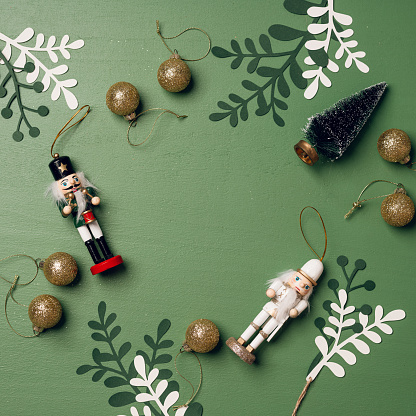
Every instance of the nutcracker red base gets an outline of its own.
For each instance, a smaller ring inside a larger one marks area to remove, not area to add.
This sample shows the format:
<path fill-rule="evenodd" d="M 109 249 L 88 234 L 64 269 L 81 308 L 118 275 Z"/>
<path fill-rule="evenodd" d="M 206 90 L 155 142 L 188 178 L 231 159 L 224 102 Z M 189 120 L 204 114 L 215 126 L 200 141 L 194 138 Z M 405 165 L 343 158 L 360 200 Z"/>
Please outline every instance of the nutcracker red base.
<path fill-rule="evenodd" d="M 94 265 L 90 269 L 92 275 L 95 275 L 103 272 L 119 265 L 123 263 L 123 258 L 119 255 L 118 255 L 111 258 Z"/>

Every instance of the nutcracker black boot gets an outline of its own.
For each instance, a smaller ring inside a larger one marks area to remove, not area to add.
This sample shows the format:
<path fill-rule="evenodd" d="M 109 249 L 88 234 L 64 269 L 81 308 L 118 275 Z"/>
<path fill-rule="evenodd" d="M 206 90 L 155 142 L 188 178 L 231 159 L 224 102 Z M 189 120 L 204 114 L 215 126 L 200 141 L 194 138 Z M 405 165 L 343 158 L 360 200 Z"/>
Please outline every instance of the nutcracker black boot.
<path fill-rule="evenodd" d="M 105 240 L 104 236 L 101 237 L 97 239 L 96 240 L 100 248 L 102 253 L 104 256 L 106 260 L 112 258 L 113 256 Z"/>
<path fill-rule="evenodd" d="M 99 253 L 97 249 L 93 240 L 92 239 L 85 241 L 85 244 L 95 264 L 97 264 L 104 261 L 104 259 L 100 257 Z"/>

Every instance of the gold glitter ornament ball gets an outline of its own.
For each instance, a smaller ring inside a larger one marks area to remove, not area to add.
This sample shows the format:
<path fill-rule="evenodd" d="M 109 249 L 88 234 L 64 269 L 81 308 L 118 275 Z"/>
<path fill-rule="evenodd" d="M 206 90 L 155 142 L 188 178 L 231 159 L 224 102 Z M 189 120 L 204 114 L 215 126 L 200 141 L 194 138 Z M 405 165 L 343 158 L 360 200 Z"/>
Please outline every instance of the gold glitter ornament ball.
<path fill-rule="evenodd" d="M 188 327 L 186 331 L 186 338 L 183 344 L 183 348 L 187 351 L 193 351 L 199 353 L 205 353 L 210 351 L 214 349 L 217 345 L 219 341 L 219 331 L 216 325 L 212 321 L 205 319 L 199 319 L 192 322 Z"/>
<path fill-rule="evenodd" d="M 75 278 L 77 274 L 78 270 L 77 264 L 74 258 L 70 255 L 64 252 L 56 252 L 51 255 L 44 261 L 40 263 L 40 268 L 42 269 L 47 280 L 51 283 L 58 286 L 63 286 L 72 283 Z"/>
<path fill-rule="evenodd" d="M 411 150 L 411 143 L 408 135 L 403 131 L 399 129 L 389 129 L 382 133 L 379 138 L 377 144 L 377 148 L 379 153 L 384 160 L 391 162 L 398 162 L 402 164 L 407 164 L 410 160 L 409 154 Z"/>
<path fill-rule="evenodd" d="M 191 73 L 189 68 L 187 64 L 182 60 L 178 54 L 172 54 L 169 59 L 163 62 L 160 66 L 157 73 L 157 78 L 160 85 L 166 90 L 170 92 L 179 92 L 185 89 L 188 85 L 191 79 Z"/>
<path fill-rule="evenodd" d="M 401 227 L 406 225 L 413 219 L 415 212 L 415 207 L 413 202 L 410 197 L 407 196 L 403 188 L 398 188 L 394 193 L 386 197 L 383 201 L 381 207 L 381 214 L 384 220 L 390 225 L 397 227 Z"/>
<path fill-rule="evenodd" d="M 53 296 L 49 295 L 40 295 L 33 299 L 30 304 L 28 310 L 29 318 L 33 324 L 34 329 L 39 332 L 40 332 L 44 329 L 53 327 L 59 322 L 62 316 L 62 307 L 58 299 Z"/>
<path fill-rule="evenodd" d="M 106 96 L 106 103 L 108 108 L 115 114 L 123 116 L 129 120 L 135 117 L 135 111 L 139 105 L 140 97 L 138 92 L 135 86 L 130 83 L 126 82 L 117 82 L 108 89 Z"/>

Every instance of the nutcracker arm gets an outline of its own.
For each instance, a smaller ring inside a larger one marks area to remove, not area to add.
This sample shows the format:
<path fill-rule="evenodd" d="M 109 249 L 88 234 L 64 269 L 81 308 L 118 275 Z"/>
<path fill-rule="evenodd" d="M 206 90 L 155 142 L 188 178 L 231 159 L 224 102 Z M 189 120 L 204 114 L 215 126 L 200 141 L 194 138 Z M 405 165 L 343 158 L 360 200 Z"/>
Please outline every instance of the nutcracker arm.
<path fill-rule="evenodd" d="M 308 302 L 306 300 L 302 299 L 295 307 L 294 309 L 298 312 L 298 314 L 297 316 L 301 314 L 308 306 Z"/>

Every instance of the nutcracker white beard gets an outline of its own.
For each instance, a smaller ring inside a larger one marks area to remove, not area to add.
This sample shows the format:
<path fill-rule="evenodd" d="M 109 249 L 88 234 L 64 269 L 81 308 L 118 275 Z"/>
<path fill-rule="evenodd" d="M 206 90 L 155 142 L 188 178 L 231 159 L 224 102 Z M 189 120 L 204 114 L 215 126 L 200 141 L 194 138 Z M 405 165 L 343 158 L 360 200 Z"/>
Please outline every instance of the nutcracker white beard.
<path fill-rule="evenodd" d="M 56 202 L 66 202 L 65 196 L 59 188 L 58 185 L 58 181 L 55 181 L 50 184 L 45 193 L 45 196 L 51 195 L 52 199 Z M 77 216 L 77 220 L 79 220 L 83 212 L 85 211 L 87 204 L 86 196 L 80 191 L 76 191 L 74 194 L 78 208 Z M 86 179 L 83 172 L 76 172 L 76 174 L 80 180 L 80 187 L 90 187 L 94 189 L 97 189 L 90 181 Z"/>
<path fill-rule="evenodd" d="M 289 315 L 290 310 L 296 306 L 300 299 L 303 299 L 307 301 L 312 293 L 313 289 L 312 287 L 305 296 L 301 296 L 296 290 L 289 286 L 287 282 L 288 282 L 295 272 L 294 270 L 288 270 L 279 274 L 277 278 L 272 279 L 267 282 L 268 286 L 269 286 L 277 280 L 281 280 L 287 287 L 288 291 L 286 296 L 281 300 L 278 301 L 278 309 L 277 314 L 275 318 L 279 323 L 283 323 Z"/>

